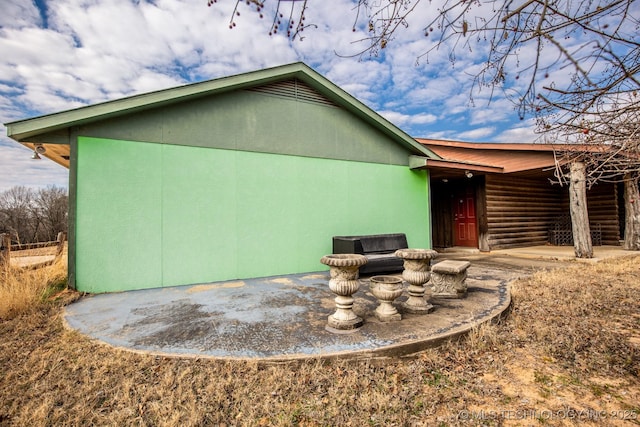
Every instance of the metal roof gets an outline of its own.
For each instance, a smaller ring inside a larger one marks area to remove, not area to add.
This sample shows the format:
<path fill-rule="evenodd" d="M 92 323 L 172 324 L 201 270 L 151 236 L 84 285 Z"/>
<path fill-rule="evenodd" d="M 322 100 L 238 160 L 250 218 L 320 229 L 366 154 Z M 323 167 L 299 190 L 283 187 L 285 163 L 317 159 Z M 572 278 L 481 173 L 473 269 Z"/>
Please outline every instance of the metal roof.
<path fill-rule="evenodd" d="M 458 169 L 465 169 L 470 171 L 504 173 L 512 173 L 528 171 L 541 171 L 555 166 L 554 146 L 550 144 L 527 144 L 511 143 L 507 144 L 497 143 L 476 143 L 422 139 L 416 140 L 444 159 L 440 161 L 427 160 L 426 167 Z"/>

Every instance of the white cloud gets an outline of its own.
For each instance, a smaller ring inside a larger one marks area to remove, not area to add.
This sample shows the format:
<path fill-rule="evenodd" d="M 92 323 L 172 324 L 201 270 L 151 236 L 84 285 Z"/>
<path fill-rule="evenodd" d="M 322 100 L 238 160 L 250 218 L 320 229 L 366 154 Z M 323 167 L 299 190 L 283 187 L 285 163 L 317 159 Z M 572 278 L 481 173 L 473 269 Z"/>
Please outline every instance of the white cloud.
<path fill-rule="evenodd" d="M 30 187 L 45 187 L 51 185 L 55 185 L 61 187 L 67 187 L 68 183 L 68 170 L 61 166 L 44 157 L 40 160 L 31 160 L 32 152 L 28 149 L 7 138 L 5 126 L 0 126 L 0 170 L 2 170 L 2 179 L 0 179 L 0 192 L 5 191 L 12 187 L 20 185 Z"/>
<path fill-rule="evenodd" d="M 540 135 L 535 133 L 535 124 L 534 120 L 525 120 L 522 126 L 511 128 L 503 131 L 492 139 L 496 142 L 517 143 L 531 143 L 540 141 Z"/>
<path fill-rule="evenodd" d="M 327 78 L 358 99 L 369 106 L 375 109 L 384 95 L 385 87 L 389 78 L 389 69 L 388 65 L 375 61 L 358 61 L 352 58 L 351 60 L 339 61 L 332 63 L 332 67 L 328 71 L 324 73 Z"/>
<path fill-rule="evenodd" d="M 470 125 L 478 125 L 495 124 L 506 121 L 510 118 L 513 118 L 516 114 L 513 103 L 503 98 L 493 100 L 481 99 L 475 101 L 476 108 L 473 108 L 469 110 L 471 116 Z"/>
<path fill-rule="evenodd" d="M 484 140 L 495 132 L 495 127 L 483 127 L 481 128 L 477 128 L 469 131 L 461 132 L 456 135 L 457 139 L 460 139 L 466 141 L 479 141 Z"/>
<path fill-rule="evenodd" d="M 457 139 L 453 136 L 455 132 L 448 130 L 444 130 L 446 131 L 431 132 L 428 136 L 428 138 L 432 139 L 441 140 L 453 140 Z"/>
<path fill-rule="evenodd" d="M 21 28 L 41 24 L 41 18 L 38 9 L 33 1 L 25 0 L 3 0 L 2 5 L 2 13 L 0 13 L 0 28 Z"/>
<path fill-rule="evenodd" d="M 41 14 L 33 0 L 4 0 L 0 23 L 0 123 L 198 81 L 299 61 L 304 61 L 329 79 L 412 135 L 449 138 L 498 136 L 493 138 L 524 138 L 528 128 L 518 121 L 513 131 L 507 131 L 517 114 L 500 97 L 487 105 L 488 91 L 472 93 L 476 107 L 470 108 L 471 78 L 485 52 L 480 48 L 461 53 L 452 64 L 446 44 L 417 60 L 419 56 L 433 47 L 437 31 L 424 38 L 423 28 L 438 10 L 433 4 L 423 0 L 409 17 L 408 27 L 396 35 L 378 57 L 341 57 L 335 54 L 356 53 L 366 46 L 356 41 L 367 37 L 367 18 L 361 16 L 353 32 L 355 11 L 351 0 L 311 1 L 306 14 L 308 27 L 302 34 L 303 40 L 291 41 L 280 35 L 268 36 L 273 9 L 277 2 L 267 2 L 263 20 L 253 7 L 240 2 L 234 30 L 228 28 L 235 1 L 220 0 L 211 7 L 206 7 L 206 0 L 61 0 L 46 2 L 46 15 Z M 12 168 L 10 183 L 59 181 L 66 171 L 54 163 L 50 172 L 42 170 L 47 161 L 36 164 L 30 161 L 30 152 L 2 135 L 0 139 L 0 162 L 5 170 Z M 281 2 L 284 7 L 299 7 L 293 2 Z M 552 74 L 549 79 L 559 79 L 564 76 Z"/>
<path fill-rule="evenodd" d="M 438 118 L 434 115 L 426 113 L 414 114 L 404 114 L 393 111 L 379 111 L 380 116 L 381 115 L 394 124 L 401 127 L 414 125 L 418 124 L 422 125 L 432 123 L 434 123 Z"/>

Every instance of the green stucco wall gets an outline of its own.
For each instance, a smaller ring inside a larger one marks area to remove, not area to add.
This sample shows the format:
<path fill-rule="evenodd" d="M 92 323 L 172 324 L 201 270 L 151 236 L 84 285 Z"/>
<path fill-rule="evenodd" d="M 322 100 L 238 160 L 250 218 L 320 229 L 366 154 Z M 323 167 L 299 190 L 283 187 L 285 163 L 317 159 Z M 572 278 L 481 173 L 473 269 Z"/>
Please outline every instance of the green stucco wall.
<path fill-rule="evenodd" d="M 319 259 L 332 251 L 331 237 L 335 235 L 372 234 L 406 232 L 410 247 L 428 247 L 430 241 L 427 175 L 425 171 L 412 171 L 402 166 L 240 151 L 81 137 L 78 141 L 77 185 L 76 190 L 75 267 L 76 289 L 88 292 L 106 292 L 325 270 Z"/>

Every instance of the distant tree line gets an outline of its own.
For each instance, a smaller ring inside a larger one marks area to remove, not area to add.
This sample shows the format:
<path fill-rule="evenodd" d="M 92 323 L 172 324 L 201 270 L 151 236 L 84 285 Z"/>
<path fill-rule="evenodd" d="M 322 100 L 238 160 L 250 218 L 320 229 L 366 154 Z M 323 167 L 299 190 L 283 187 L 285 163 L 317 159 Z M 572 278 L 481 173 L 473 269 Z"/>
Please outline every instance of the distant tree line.
<path fill-rule="evenodd" d="M 14 243 L 26 243 L 43 242 L 56 240 L 57 234 L 62 231 L 67 233 L 68 203 L 68 197 L 66 188 L 54 186 L 38 189 L 34 189 L 23 186 L 16 186 L 0 193 L 0 233 L 8 233 Z"/>

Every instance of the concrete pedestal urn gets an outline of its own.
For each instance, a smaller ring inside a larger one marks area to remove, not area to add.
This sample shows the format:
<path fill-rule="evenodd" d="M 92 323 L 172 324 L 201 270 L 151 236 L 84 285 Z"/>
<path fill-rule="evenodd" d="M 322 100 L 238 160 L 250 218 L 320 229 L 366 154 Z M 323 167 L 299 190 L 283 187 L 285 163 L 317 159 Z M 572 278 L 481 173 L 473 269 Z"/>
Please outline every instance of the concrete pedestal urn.
<path fill-rule="evenodd" d="M 334 254 L 323 256 L 320 261 L 324 264 L 330 266 L 330 276 L 329 287 L 334 294 L 338 295 L 335 299 L 336 305 L 336 312 L 328 317 L 327 330 L 349 331 L 359 329 L 363 324 L 363 319 L 356 315 L 352 310 L 354 300 L 352 296 L 359 288 L 358 271 L 360 266 L 366 264 L 367 260 L 365 256 L 357 254 Z"/>
<path fill-rule="evenodd" d="M 376 318 L 382 322 L 395 321 L 401 320 L 401 315 L 392 304 L 395 299 L 402 295 L 403 291 L 402 282 L 401 278 L 394 276 L 389 276 L 381 275 L 371 277 L 370 282 L 370 291 L 378 300 L 380 304 L 375 311 Z"/>
<path fill-rule="evenodd" d="M 395 252 L 395 256 L 404 259 L 404 269 L 402 275 L 403 279 L 409 283 L 408 292 L 409 296 L 403 305 L 406 312 L 417 314 L 422 314 L 432 312 L 434 308 L 425 297 L 425 286 L 430 278 L 430 260 L 437 256 L 437 252 L 433 250 L 423 249 L 400 249 Z"/>

